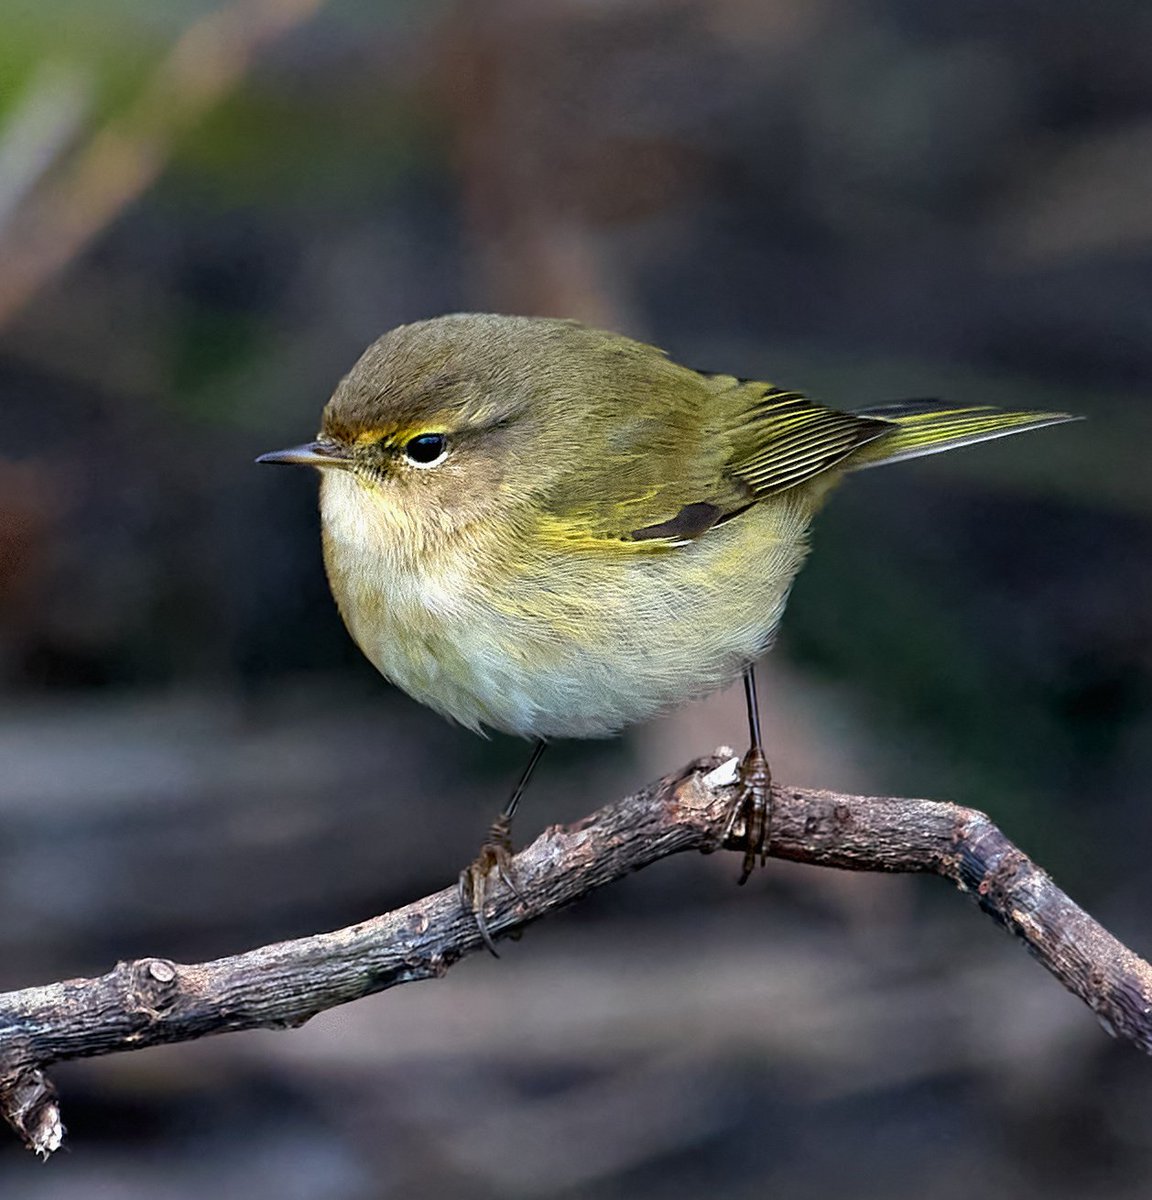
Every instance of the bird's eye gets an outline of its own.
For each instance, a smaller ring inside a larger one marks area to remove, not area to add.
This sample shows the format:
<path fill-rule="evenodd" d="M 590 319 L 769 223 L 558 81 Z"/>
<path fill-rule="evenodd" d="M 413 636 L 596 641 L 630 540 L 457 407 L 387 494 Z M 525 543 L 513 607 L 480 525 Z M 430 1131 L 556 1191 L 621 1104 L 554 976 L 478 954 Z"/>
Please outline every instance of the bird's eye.
<path fill-rule="evenodd" d="M 434 466 L 443 459 L 447 452 L 447 439 L 444 434 L 434 433 L 426 433 L 411 438 L 404 444 L 403 453 L 410 463 L 423 467 Z"/>

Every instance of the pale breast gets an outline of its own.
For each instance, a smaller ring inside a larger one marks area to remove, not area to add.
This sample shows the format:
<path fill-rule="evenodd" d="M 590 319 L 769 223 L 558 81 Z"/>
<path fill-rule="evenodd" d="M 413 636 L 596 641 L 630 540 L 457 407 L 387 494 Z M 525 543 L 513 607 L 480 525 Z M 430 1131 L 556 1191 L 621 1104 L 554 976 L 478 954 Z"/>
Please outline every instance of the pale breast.
<path fill-rule="evenodd" d="M 501 561 L 491 545 L 470 537 L 453 538 L 420 552 L 355 479 L 332 474 L 322 489 L 326 563 L 333 592 L 353 638 L 377 669 L 419 701 L 469 728 L 488 727 L 528 737 L 601 737 L 731 682 L 769 644 L 803 553 L 807 513 L 783 498 L 757 507 L 683 548 L 623 557 L 519 550 L 516 564 Z"/>

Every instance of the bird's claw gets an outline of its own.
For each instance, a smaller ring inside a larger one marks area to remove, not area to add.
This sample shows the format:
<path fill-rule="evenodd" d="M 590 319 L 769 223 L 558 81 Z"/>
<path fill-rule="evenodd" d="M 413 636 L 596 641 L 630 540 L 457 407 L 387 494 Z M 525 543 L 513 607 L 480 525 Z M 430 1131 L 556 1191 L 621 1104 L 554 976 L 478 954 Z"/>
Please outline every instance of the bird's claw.
<path fill-rule="evenodd" d="M 771 817 L 771 772 L 761 747 L 756 745 L 749 749 L 740 763 L 737 791 L 728 813 L 721 840 L 726 843 L 732 835 L 738 821 L 744 821 L 744 851 L 739 885 L 744 885 L 759 861 L 761 868 L 767 863 L 770 841 Z"/>
<path fill-rule="evenodd" d="M 458 891 L 461 907 L 472 915 L 484 944 L 494 957 L 499 957 L 487 920 L 485 909 L 494 875 L 523 904 L 525 899 L 514 882 L 512 866 L 513 853 L 510 832 L 510 822 L 502 818 L 494 823 L 475 860 L 460 873 L 458 884 Z"/>

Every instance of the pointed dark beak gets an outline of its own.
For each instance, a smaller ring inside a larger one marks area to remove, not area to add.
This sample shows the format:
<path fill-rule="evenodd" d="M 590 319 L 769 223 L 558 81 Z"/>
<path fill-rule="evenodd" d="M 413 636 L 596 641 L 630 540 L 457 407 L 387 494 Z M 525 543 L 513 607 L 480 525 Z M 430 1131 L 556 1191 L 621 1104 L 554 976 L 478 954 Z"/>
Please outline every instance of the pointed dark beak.
<path fill-rule="evenodd" d="M 262 455 L 255 460 L 258 463 L 305 465 L 317 467 L 340 467 L 348 465 L 351 460 L 345 449 L 329 442 L 315 441 L 290 448 L 271 452 Z"/>

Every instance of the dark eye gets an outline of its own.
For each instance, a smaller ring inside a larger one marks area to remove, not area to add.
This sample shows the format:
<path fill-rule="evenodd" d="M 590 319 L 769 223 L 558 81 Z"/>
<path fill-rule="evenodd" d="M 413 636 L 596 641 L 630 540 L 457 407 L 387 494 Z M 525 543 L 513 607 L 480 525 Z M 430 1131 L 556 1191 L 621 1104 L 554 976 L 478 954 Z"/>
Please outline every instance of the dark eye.
<path fill-rule="evenodd" d="M 404 456 L 412 463 L 421 466 L 431 466 L 441 460 L 447 452 L 447 439 L 444 434 L 434 433 L 428 433 L 419 435 L 408 440 L 403 447 Z"/>

